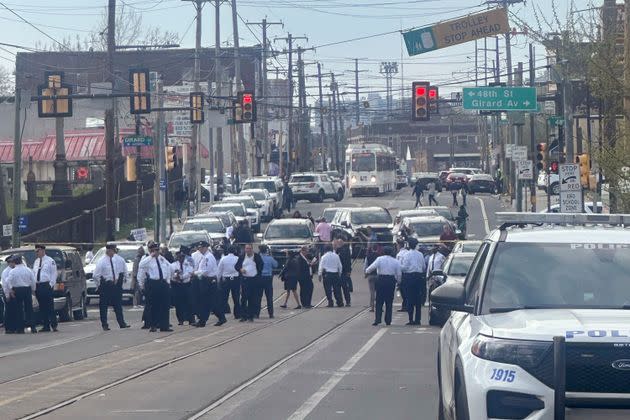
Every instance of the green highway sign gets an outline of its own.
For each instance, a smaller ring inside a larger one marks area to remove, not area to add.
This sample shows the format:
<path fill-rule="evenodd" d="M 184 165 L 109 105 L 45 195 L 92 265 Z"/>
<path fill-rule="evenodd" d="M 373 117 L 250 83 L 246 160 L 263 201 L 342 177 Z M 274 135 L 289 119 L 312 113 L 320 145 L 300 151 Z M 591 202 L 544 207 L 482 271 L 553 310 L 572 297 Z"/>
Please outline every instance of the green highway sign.
<path fill-rule="evenodd" d="M 463 88 L 463 108 L 467 110 L 508 111 L 538 111 L 536 88 L 530 87 L 477 87 L 473 88 Z"/>
<path fill-rule="evenodd" d="M 153 141 L 152 137 L 148 136 L 142 136 L 138 135 L 136 136 L 132 136 L 124 137 L 123 141 L 123 145 L 126 147 L 153 146 Z"/>

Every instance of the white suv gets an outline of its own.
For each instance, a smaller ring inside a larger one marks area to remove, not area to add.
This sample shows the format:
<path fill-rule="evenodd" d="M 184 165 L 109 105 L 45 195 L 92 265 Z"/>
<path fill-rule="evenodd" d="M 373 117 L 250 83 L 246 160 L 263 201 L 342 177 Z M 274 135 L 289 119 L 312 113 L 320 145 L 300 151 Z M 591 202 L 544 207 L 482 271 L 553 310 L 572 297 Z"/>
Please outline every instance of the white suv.
<path fill-rule="evenodd" d="M 438 358 L 439 406 L 441 419 L 482 419 L 495 418 L 553 420 L 555 411 L 564 418 L 565 407 L 570 407 L 571 418 L 602 418 L 604 408 L 627 406 L 630 396 L 630 287 L 630 231 L 630 215 L 498 213 L 497 218 L 502 226 L 488 236 L 477 253 L 464 282 L 448 282 L 431 292 L 432 306 L 453 311 L 440 333 Z"/>
<path fill-rule="evenodd" d="M 344 195 L 343 189 L 339 182 L 335 182 L 330 179 L 328 175 L 316 173 L 296 173 L 291 176 L 289 185 L 292 189 L 294 201 L 305 199 L 314 202 L 321 202 L 327 198 L 332 198 L 336 201 L 342 200 Z"/>

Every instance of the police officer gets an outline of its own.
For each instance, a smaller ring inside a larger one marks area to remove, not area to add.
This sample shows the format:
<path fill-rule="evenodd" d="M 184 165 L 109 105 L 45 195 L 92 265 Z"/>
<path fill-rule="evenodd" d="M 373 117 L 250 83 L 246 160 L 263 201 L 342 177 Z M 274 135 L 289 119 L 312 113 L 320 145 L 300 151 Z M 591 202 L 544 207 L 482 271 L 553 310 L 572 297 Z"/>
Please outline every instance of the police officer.
<path fill-rule="evenodd" d="M 35 294 L 39 304 L 39 310 L 43 325 L 42 331 L 47 332 L 51 332 L 51 326 L 53 331 L 57 332 L 57 319 L 54 307 L 54 299 L 53 292 L 57 277 L 57 266 L 54 260 L 50 257 L 46 255 L 46 247 L 43 245 L 35 245 L 36 254 L 36 258 L 33 264 L 33 270 L 36 280 L 36 287 Z"/>
<path fill-rule="evenodd" d="M 402 281 L 406 282 L 407 310 L 409 318 L 407 325 L 420 325 L 421 313 L 421 309 L 426 293 L 425 260 L 423 254 L 416 249 L 418 244 L 417 240 L 411 238 L 408 243 L 409 247 L 408 251 L 404 256 L 401 263 L 402 267 Z"/>
<path fill-rule="evenodd" d="M 343 267 L 340 277 L 340 287 L 343 293 L 343 296 L 345 300 L 345 306 L 351 306 L 351 294 L 353 290 L 353 286 L 351 278 L 352 266 L 352 259 L 349 247 L 341 238 L 337 238 L 333 243 L 336 252 L 339 256 Z"/>
<path fill-rule="evenodd" d="M 125 260 L 117 254 L 115 245 L 107 244 L 106 247 L 105 256 L 99 260 L 93 273 L 93 279 L 99 292 L 99 300 L 100 318 L 103 331 L 109 331 L 107 317 L 108 307 L 112 305 L 120 328 L 130 328 L 124 321 L 122 306 L 122 285 L 127 274 L 127 266 Z"/>
<path fill-rule="evenodd" d="M 11 288 L 8 282 L 8 275 L 15 266 L 14 255 L 9 255 L 5 260 L 8 264 L 0 275 L 0 280 L 5 298 L 4 312 L 4 325 L 6 334 L 13 334 L 17 332 L 16 320 L 15 299 L 11 297 Z"/>
<path fill-rule="evenodd" d="M 156 332 L 158 327 L 162 332 L 168 332 L 173 331 L 169 325 L 170 303 L 170 284 L 172 273 L 170 264 L 159 252 L 159 244 L 153 242 L 148 245 L 149 251 L 149 255 L 144 257 L 139 265 L 139 275 L 140 287 L 145 290 L 148 298 L 150 328 L 150 332 Z"/>
<path fill-rule="evenodd" d="M 326 244 L 323 249 L 324 254 L 321 257 L 318 270 L 318 274 L 320 282 L 323 280 L 323 284 L 326 297 L 328 301 L 328 307 L 333 307 L 333 291 L 335 300 L 338 306 L 343 306 L 343 300 L 341 295 L 340 280 L 340 276 L 343 270 L 342 262 L 338 254 L 333 252 L 332 246 Z"/>
<path fill-rule="evenodd" d="M 207 242 L 200 243 L 200 249 L 202 250 L 203 256 L 199 264 L 199 268 L 196 272 L 199 284 L 198 296 L 199 300 L 199 311 L 198 313 L 199 319 L 195 326 L 200 328 L 205 327 L 211 312 L 214 311 L 220 322 L 224 317 L 224 308 L 217 306 L 217 279 L 218 269 L 216 260 L 213 254 L 207 250 Z"/>
<path fill-rule="evenodd" d="M 408 276 L 405 276 L 404 269 L 403 274 L 399 289 L 402 300 L 402 304 L 398 312 L 406 312 L 408 303 L 407 298 L 407 290 Z M 397 244 L 398 252 L 395 258 L 402 264 L 404 257 L 409 251 L 408 244 L 401 238 L 397 239 Z"/>
<path fill-rule="evenodd" d="M 21 257 L 16 255 L 12 260 L 14 264 L 14 268 L 7 274 L 7 287 L 9 291 L 10 299 L 14 300 L 16 318 L 15 319 L 15 332 L 22 335 L 26 326 L 30 326 L 31 332 L 36 334 L 35 322 L 33 314 L 32 299 L 32 292 L 36 285 L 35 273 L 23 264 Z"/>
<path fill-rule="evenodd" d="M 195 316 L 200 317 L 202 303 L 200 298 L 202 290 L 200 279 L 197 273 L 199 271 L 200 263 L 210 251 L 209 250 L 210 244 L 206 241 L 198 241 L 196 251 L 192 253 L 191 257 L 193 261 L 194 271 L 193 275 L 191 278 L 192 302 L 192 308 L 193 320 Z"/>
<path fill-rule="evenodd" d="M 237 252 L 235 246 L 229 246 L 226 250 L 226 254 L 221 258 L 218 264 L 218 271 L 217 276 L 219 281 L 223 303 L 223 307 L 226 308 L 229 306 L 228 300 L 231 292 L 233 305 L 233 314 L 235 319 L 239 319 L 241 316 L 240 295 L 241 284 L 240 273 L 236 270 L 235 266 L 238 260 Z M 223 321 L 220 325 L 224 323 Z"/>
<path fill-rule="evenodd" d="M 182 245 L 176 255 L 176 261 L 170 264 L 173 275 L 171 283 L 171 291 L 179 325 L 183 325 L 184 321 L 188 321 L 191 326 L 194 322 L 191 311 L 192 307 L 191 303 L 192 294 L 190 290 L 191 286 L 191 280 L 194 270 L 194 262 L 187 254 L 188 248 Z"/>
<path fill-rule="evenodd" d="M 400 282 L 402 274 L 400 262 L 393 257 L 394 249 L 390 246 L 384 247 L 384 255 L 377 258 L 366 270 L 366 275 L 375 271 L 377 272 L 376 289 L 376 301 L 375 320 L 373 326 L 379 325 L 382 321 L 383 303 L 386 307 L 385 318 L 386 325 L 391 325 L 392 319 L 392 312 L 394 295 L 396 283 Z"/>
<path fill-rule="evenodd" d="M 253 322 L 255 316 L 259 310 L 257 307 L 260 301 L 256 302 L 258 294 L 258 288 L 260 284 L 259 277 L 262 273 L 263 265 L 263 261 L 260 255 L 253 250 L 253 245 L 250 243 L 245 245 L 243 254 L 238 259 L 235 268 L 241 275 L 241 282 L 243 295 L 241 300 L 242 312 L 241 322 L 249 321 Z"/>

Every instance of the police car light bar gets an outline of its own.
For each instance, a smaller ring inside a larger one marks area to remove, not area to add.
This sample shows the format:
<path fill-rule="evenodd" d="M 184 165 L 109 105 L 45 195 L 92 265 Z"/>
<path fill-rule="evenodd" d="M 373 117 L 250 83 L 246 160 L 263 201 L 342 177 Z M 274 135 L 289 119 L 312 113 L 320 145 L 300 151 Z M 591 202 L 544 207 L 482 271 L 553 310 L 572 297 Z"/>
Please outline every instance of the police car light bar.
<path fill-rule="evenodd" d="M 595 214 L 573 213 L 529 213 L 507 212 L 496 213 L 497 220 L 501 226 L 500 230 L 510 226 L 533 224 L 552 224 L 575 225 L 595 224 L 621 226 L 630 226 L 630 214 Z"/>

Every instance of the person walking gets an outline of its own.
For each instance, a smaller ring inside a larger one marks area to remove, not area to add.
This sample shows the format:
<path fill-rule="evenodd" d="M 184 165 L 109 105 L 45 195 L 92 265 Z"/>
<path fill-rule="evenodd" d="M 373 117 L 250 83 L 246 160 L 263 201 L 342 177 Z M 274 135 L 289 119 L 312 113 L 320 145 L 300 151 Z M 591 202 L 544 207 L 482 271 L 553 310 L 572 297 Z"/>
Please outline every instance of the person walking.
<path fill-rule="evenodd" d="M 334 307 L 333 298 L 333 292 L 336 303 L 340 307 L 344 307 L 340 287 L 340 276 L 343 270 L 342 262 L 338 255 L 333 250 L 333 248 L 330 244 L 324 245 L 323 254 L 319 262 L 318 273 L 319 280 L 321 283 L 323 278 L 323 286 L 328 303 L 328 307 Z"/>
<path fill-rule="evenodd" d="M 136 255 L 133 262 L 132 269 L 132 289 L 134 292 L 134 297 L 133 306 L 136 307 L 142 300 L 142 294 L 138 285 L 138 274 L 139 264 L 142 259 L 146 254 L 143 246 L 139 246 L 137 250 Z"/>
<path fill-rule="evenodd" d="M 198 278 L 198 321 L 195 326 L 201 328 L 205 327 L 211 313 L 214 312 L 218 319 L 218 323 L 224 323 L 225 318 L 224 309 L 217 304 L 218 300 L 218 287 L 217 283 L 218 275 L 218 267 L 215 256 L 208 249 L 209 244 L 206 241 L 200 244 L 203 255 L 200 261 L 196 274 Z"/>
<path fill-rule="evenodd" d="M 415 195 L 416 199 L 414 207 L 415 208 L 422 206 L 421 199 L 423 195 L 423 188 L 419 180 L 415 183 L 412 193 L 412 197 Z"/>
<path fill-rule="evenodd" d="M 17 326 L 16 322 L 17 318 L 15 298 L 12 295 L 12 290 L 8 282 L 8 275 L 15 266 L 14 255 L 10 255 L 4 259 L 7 265 L 0 275 L 0 281 L 5 299 L 4 311 L 4 322 L 5 334 L 13 334 L 17 332 Z"/>
<path fill-rule="evenodd" d="M 241 306 L 240 302 L 241 296 L 241 281 L 239 272 L 236 270 L 235 266 L 238 261 L 237 250 L 234 246 L 229 246 L 226 250 L 225 255 L 221 257 L 218 266 L 217 276 L 219 283 L 220 294 L 222 297 L 222 308 L 227 308 L 230 295 L 232 295 L 233 309 L 232 313 L 233 313 L 235 319 L 240 319 L 241 315 Z M 224 322 L 219 321 L 217 326 L 221 326 Z"/>
<path fill-rule="evenodd" d="M 341 238 L 337 238 L 334 242 L 335 251 L 339 256 L 342 263 L 343 269 L 340 276 L 340 286 L 345 302 L 345 306 L 350 307 L 351 305 L 351 294 L 353 291 L 353 286 L 351 277 L 352 267 L 352 259 L 349 247 Z"/>
<path fill-rule="evenodd" d="M 284 288 L 286 292 L 284 303 L 279 307 L 286 309 L 289 298 L 292 292 L 297 305 L 294 309 L 301 309 L 301 303 L 297 293 L 298 275 L 298 265 L 297 260 L 299 254 L 293 251 L 287 251 L 287 259 L 283 268 L 280 274 L 280 277 L 284 284 Z"/>
<path fill-rule="evenodd" d="M 303 307 L 307 309 L 312 308 L 312 303 L 311 305 L 313 291 L 314 287 L 312 279 L 313 267 L 317 263 L 317 258 L 315 257 L 311 259 L 309 255 L 309 250 L 307 246 L 302 246 L 298 255 L 297 260 L 298 281 L 300 288 L 300 300 Z"/>
<path fill-rule="evenodd" d="M 174 194 L 174 198 L 175 204 L 178 220 L 181 224 L 182 220 L 182 216 L 184 205 L 186 201 L 186 193 L 183 188 L 184 187 L 180 185 L 177 189 Z"/>
<path fill-rule="evenodd" d="M 286 213 L 290 213 L 291 209 L 293 206 L 293 192 L 290 186 L 286 180 L 285 179 L 283 190 L 283 199 L 282 208 L 288 212 Z"/>
<path fill-rule="evenodd" d="M 331 242 L 332 238 L 332 227 L 330 223 L 329 224 L 323 216 L 317 225 L 315 229 L 315 233 L 319 235 L 320 248 L 320 252 L 323 252 L 325 245 Z"/>
<path fill-rule="evenodd" d="M 188 248 L 182 245 L 176 255 L 176 260 L 171 265 L 171 269 L 173 274 L 171 284 L 171 291 L 176 312 L 176 316 L 178 321 L 178 325 L 183 325 L 186 320 L 191 326 L 194 322 L 192 314 L 192 306 L 191 279 L 194 272 L 194 262 L 187 256 Z"/>
<path fill-rule="evenodd" d="M 235 268 L 241 275 L 242 292 L 241 305 L 243 314 L 241 318 L 241 322 L 249 321 L 253 323 L 255 315 L 258 311 L 256 299 L 258 295 L 259 276 L 262 274 L 263 265 L 263 261 L 260 255 L 254 252 L 252 243 L 247 243 L 244 248 L 244 253 L 238 259 Z"/>
<path fill-rule="evenodd" d="M 57 266 L 54 260 L 50 256 L 46 255 L 46 246 L 39 244 L 35 246 L 36 254 L 36 258 L 33 264 L 33 270 L 36 280 L 36 284 L 35 295 L 39 304 L 39 311 L 43 326 L 42 331 L 44 332 L 57 331 L 57 318 L 54 307 L 54 297 L 53 293 L 57 278 Z"/>
<path fill-rule="evenodd" d="M 14 331 L 18 334 L 24 334 L 25 327 L 30 327 L 31 333 L 37 333 L 33 311 L 32 300 L 32 294 L 37 284 L 35 275 L 23 262 L 22 257 L 18 255 L 14 255 L 12 259 L 14 266 L 8 274 L 6 279 L 9 299 L 13 300 L 15 314 Z"/>
<path fill-rule="evenodd" d="M 399 289 L 402 301 L 401 307 L 397 312 L 407 312 L 407 306 L 408 302 L 407 297 L 408 276 L 406 276 L 404 270 L 402 276 Z M 409 251 L 408 244 L 402 240 L 400 238 L 397 242 L 398 252 L 396 255 L 396 259 L 402 264 L 403 260 L 405 256 Z M 410 240 L 414 238 L 407 238 Z"/>
<path fill-rule="evenodd" d="M 274 318 L 273 301 L 273 270 L 277 268 L 279 264 L 269 253 L 269 247 L 265 245 L 261 245 L 259 248 L 259 252 L 263 261 L 263 265 L 261 277 L 261 285 L 259 289 L 260 302 L 257 307 L 261 309 L 262 303 L 262 297 L 264 292 L 266 300 L 268 314 L 270 319 Z"/>
<path fill-rule="evenodd" d="M 453 186 L 452 188 L 451 186 L 451 192 L 453 199 L 452 207 L 458 207 L 459 205 L 457 197 L 458 195 L 459 190 L 457 187 Z"/>
<path fill-rule="evenodd" d="M 467 183 L 468 182 L 464 182 L 462 185 L 460 192 L 462 197 L 463 205 L 464 206 L 468 205 L 467 204 L 467 197 L 469 190 Z"/>
<path fill-rule="evenodd" d="M 139 273 L 140 287 L 144 290 L 148 299 L 149 315 L 145 323 L 149 321 L 150 332 L 156 332 L 158 328 L 163 332 L 168 332 L 173 331 L 170 327 L 169 323 L 170 305 L 170 284 L 172 273 L 170 264 L 159 252 L 159 244 L 152 242 L 148 245 L 149 251 L 149 255 L 144 257 L 139 265 Z"/>
<path fill-rule="evenodd" d="M 441 271 L 446 258 L 444 254 L 440 251 L 441 247 L 435 246 L 432 250 L 427 263 L 427 269 L 426 278 L 430 278 L 434 271 Z"/>
<path fill-rule="evenodd" d="M 367 279 L 370 293 L 369 304 L 370 312 L 375 312 L 375 301 L 376 291 L 375 286 L 377 278 L 377 273 L 373 272 L 369 274 L 364 274 Z M 378 251 L 378 249 L 375 245 L 367 249 L 366 256 L 364 263 L 364 271 L 381 255 Z"/>
<path fill-rule="evenodd" d="M 436 199 L 436 194 L 437 194 L 436 190 L 436 186 L 435 182 L 431 181 L 427 186 L 428 192 L 429 202 L 429 206 L 430 206 L 434 203 L 435 206 L 439 206 L 439 204 Z"/>
<path fill-rule="evenodd" d="M 417 250 L 418 241 L 414 239 L 410 239 L 409 244 L 409 250 L 404 256 L 401 263 L 403 282 L 406 278 L 407 309 L 409 320 L 408 325 L 420 325 L 421 315 L 421 308 L 425 298 L 426 292 L 425 262 L 423 254 Z"/>
<path fill-rule="evenodd" d="M 377 277 L 375 286 L 376 290 L 376 297 L 375 320 L 373 326 L 379 325 L 382 321 L 383 304 L 386 308 L 385 313 L 385 321 L 386 325 L 391 325 L 394 294 L 396 283 L 400 282 L 402 274 L 400 262 L 393 257 L 394 249 L 390 246 L 384 247 L 384 255 L 379 257 L 366 269 L 365 273 L 369 274 L 376 271 Z"/>
<path fill-rule="evenodd" d="M 129 328 L 129 325 L 125 323 L 122 307 L 122 284 L 127 274 L 127 266 L 125 260 L 116 253 L 116 245 L 111 244 L 107 244 L 104 257 L 100 258 L 93 273 L 93 280 L 99 293 L 99 308 L 101 325 L 104 331 L 110 331 L 107 318 L 109 305 L 113 307 L 116 319 L 121 329 Z"/>

